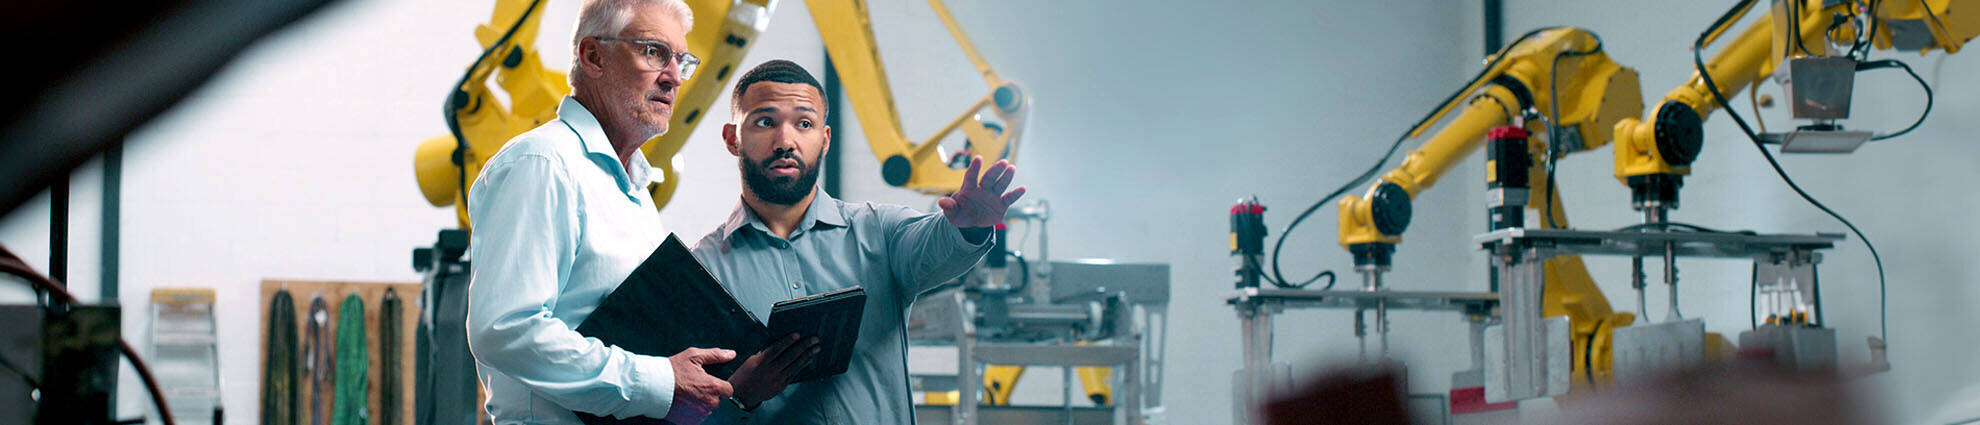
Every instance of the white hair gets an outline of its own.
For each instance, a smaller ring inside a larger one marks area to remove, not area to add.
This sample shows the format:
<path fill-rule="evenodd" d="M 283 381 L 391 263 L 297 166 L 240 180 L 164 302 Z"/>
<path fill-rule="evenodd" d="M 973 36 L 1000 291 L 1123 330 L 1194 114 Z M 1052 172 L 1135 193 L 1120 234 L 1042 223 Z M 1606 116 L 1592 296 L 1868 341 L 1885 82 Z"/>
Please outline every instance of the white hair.
<path fill-rule="evenodd" d="M 674 15 L 680 23 L 683 33 L 691 31 L 693 24 L 692 9 L 682 0 L 587 0 L 583 4 L 572 39 L 572 65 L 568 75 L 569 83 L 575 88 L 582 78 L 579 64 L 581 60 L 580 45 L 583 39 L 590 37 L 614 37 L 630 23 L 635 6 L 646 5 L 653 5 L 661 7 Z M 686 46 L 677 46 L 678 50 Z"/>

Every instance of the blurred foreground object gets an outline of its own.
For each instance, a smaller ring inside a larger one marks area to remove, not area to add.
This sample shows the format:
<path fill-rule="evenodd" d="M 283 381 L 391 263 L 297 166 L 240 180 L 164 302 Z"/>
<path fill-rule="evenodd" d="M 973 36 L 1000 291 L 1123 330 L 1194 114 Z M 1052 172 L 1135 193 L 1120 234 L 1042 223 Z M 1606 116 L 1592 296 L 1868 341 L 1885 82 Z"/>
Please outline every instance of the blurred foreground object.
<path fill-rule="evenodd" d="M 1843 376 L 1831 371 L 1811 372 L 1785 367 L 1765 358 L 1752 357 L 1725 366 L 1697 368 L 1661 374 L 1635 384 L 1618 386 L 1563 405 L 1558 423 L 1581 424 L 1868 424 L 1869 403 L 1846 388 Z M 1276 425 L 1293 424 L 1416 424 L 1409 414 L 1404 387 L 1404 369 L 1400 364 L 1383 362 L 1340 368 L 1324 372 L 1308 385 L 1263 405 L 1260 423 Z M 1520 417 L 1519 422 L 1531 422 L 1548 418 Z"/>
<path fill-rule="evenodd" d="M 1375 363 L 1369 365 L 1339 369 L 1324 373 L 1315 383 L 1264 405 L 1264 423 L 1275 425 L 1302 424 L 1412 424 L 1406 409 L 1403 370 L 1400 365 L 1392 363 Z"/>
<path fill-rule="evenodd" d="M 89 158 L 119 143 L 133 130 L 183 99 L 254 41 L 319 10 L 331 0 L 266 0 L 260 1 L 170 0 L 155 2 L 44 1 L 15 2 L 0 20 L 0 39 L 31 42 L 11 44 L 28 58 L 12 69 L 14 83 L 5 85 L 0 98 L 12 99 L 0 108 L 0 178 L 0 213 L 9 212 Z"/>
<path fill-rule="evenodd" d="M 1592 396 L 1563 409 L 1563 423 L 1592 424 L 1749 424 L 1767 423 L 1796 424 L 1866 424 L 1874 422 L 1864 419 L 1869 404 L 1845 388 L 1844 381 L 1835 373 L 1805 372 L 1784 368 L 1767 361 L 1745 360 L 1730 367 L 1697 369 L 1669 374 L 1637 385 L 1627 385 Z"/>

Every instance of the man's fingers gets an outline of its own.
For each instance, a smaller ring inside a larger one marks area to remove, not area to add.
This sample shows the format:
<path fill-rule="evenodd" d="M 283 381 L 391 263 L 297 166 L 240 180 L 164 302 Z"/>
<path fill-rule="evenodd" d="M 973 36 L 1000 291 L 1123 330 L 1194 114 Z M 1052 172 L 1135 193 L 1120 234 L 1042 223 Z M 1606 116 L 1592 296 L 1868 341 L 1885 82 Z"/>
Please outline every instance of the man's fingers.
<path fill-rule="evenodd" d="M 810 367 L 816 360 L 823 347 L 814 346 L 807 349 L 803 352 L 802 356 L 796 359 L 788 365 L 786 369 L 781 372 L 787 384 L 794 381 L 798 373 Z"/>
<path fill-rule="evenodd" d="M 710 378 L 712 382 L 711 387 L 718 393 L 714 395 L 719 405 L 720 398 L 729 397 L 734 394 L 733 387 L 728 381 Z"/>
<path fill-rule="evenodd" d="M 945 213 L 952 213 L 956 210 L 958 205 L 955 199 L 951 197 L 938 198 L 937 203 L 938 207 L 942 209 Z"/>
<path fill-rule="evenodd" d="M 978 180 L 978 175 L 981 165 L 981 156 L 974 156 L 966 169 L 963 177 L 962 188 L 967 189 L 975 186 Z"/>
<path fill-rule="evenodd" d="M 1028 188 L 1021 186 L 1001 196 L 1001 199 L 1004 207 L 1008 208 L 1020 199 L 1026 192 Z"/>
<path fill-rule="evenodd" d="M 971 184 L 967 184 L 962 187 L 962 190 L 975 191 L 994 182 L 999 172 L 998 167 L 993 164 L 985 166 L 976 180 Z"/>
<path fill-rule="evenodd" d="M 712 349 L 703 357 L 706 361 L 701 364 L 705 365 L 710 364 L 719 364 L 726 363 L 735 359 L 737 355 L 736 351 L 725 349 Z"/>
<path fill-rule="evenodd" d="M 777 359 L 783 355 L 799 339 L 797 333 L 792 333 L 785 337 L 779 338 L 763 349 L 754 355 L 759 363 L 759 367 L 776 363 Z"/>
<path fill-rule="evenodd" d="M 991 185 L 985 187 L 987 194 L 1001 194 L 1013 182 L 1015 175 L 1015 168 L 1007 166 L 1004 173 L 1000 174 L 999 178 Z"/>
<path fill-rule="evenodd" d="M 997 182 L 1006 178 L 1011 165 L 1006 161 L 1001 160 L 989 166 L 985 170 L 976 187 L 985 189 L 993 187 Z"/>
<path fill-rule="evenodd" d="M 779 374 L 787 374 L 793 371 L 792 366 L 800 363 L 818 350 L 818 345 L 817 338 L 808 338 L 797 344 L 790 347 L 778 358 L 776 363 L 773 367 L 777 370 Z"/>
<path fill-rule="evenodd" d="M 819 356 L 816 354 L 820 353 L 820 349 L 813 349 L 802 361 L 797 364 L 793 370 L 793 374 L 797 371 L 802 371 L 816 363 Z"/>
<path fill-rule="evenodd" d="M 689 361 L 699 365 L 722 364 L 733 360 L 737 354 L 734 351 L 725 349 L 713 349 L 691 348 L 683 351 L 680 355 L 686 356 Z"/>
<path fill-rule="evenodd" d="M 1008 160 L 999 161 L 1005 164 L 1005 172 L 1003 173 L 1002 180 L 1003 184 L 999 186 L 998 190 L 992 193 L 1002 193 L 1003 188 L 1008 187 L 1009 183 L 1015 179 L 1017 170 L 1015 165 L 1008 162 Z"/>
<path fill-rule="evenodd" d="M 799 334 L 794 332 L 780 339 L 777 343 L 773 344 L 773 348 L 765 351 L 771 351 L 780 352 L 788 349 L 802 339 Z"/>
<path fill-rule="evenodd" d="M 800 338 L 794 333 L 791 338 L 785 341 L 771 359 L 768 359 L 767 365 L 770 370 L 779 370 L 785 367 L 802 352 L 809 347 L 811 338 Z"/>
<path fill-rule="evenodd" d="M 1001 193 L 1015 179 L 1016 167 L 1005 160 L 1003 160 L 998 163 L 1003 166 L 994 185 L 985 185 L 988 190 L 993 194 Z"/>

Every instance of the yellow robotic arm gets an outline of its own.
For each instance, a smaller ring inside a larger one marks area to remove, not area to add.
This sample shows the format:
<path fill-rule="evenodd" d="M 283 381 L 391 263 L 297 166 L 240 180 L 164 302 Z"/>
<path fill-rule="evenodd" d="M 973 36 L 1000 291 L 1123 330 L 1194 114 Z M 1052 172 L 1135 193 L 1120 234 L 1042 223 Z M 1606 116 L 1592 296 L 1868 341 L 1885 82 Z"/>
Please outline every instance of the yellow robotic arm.
<path fill-rule="evenodd" d="M 1550 137 L 1527 137 L 1524 156 L 1552 161 L 1563 155 L 1597 148 L 1611 141 L 1613 124 L 1643 109 L 1637 72 L 1612 62 L 1601 49 L 1601 42 L 1594 34 L 1577 28 L 1557 28 L 1531 33 L 1503 49 L 1462 93 L 1477 93 L 1467 98 L 1454 97 L 1407 134 L 1408 139 L 1419 136 L 1452 109 L 1459 113 L 1361 196 L 1346 196 L 1339 204 L 1339 243 L 1353 254 L 1357 270 L 1366 275 L 1387 271 L 1393 251 L 1409 221 L 1411 199 L 1436 183 L 1443 174 L 1484 145 L 1488 129 L 1513 124 L 1543 135 L 1550 124 L 1555 130 Z M 1634 314 L 1613 311 L 1578 256 L 1560 256 L 1548 261 L 1543 316 L 1569 315 L 1572 326 L 1573 370 L 1605 380 L 1609 374 L 1606 349 L 1611 330 L 1633 323 Z M 1552 196 L 1526 196 L 1524 192 L 1500 192 L 1513 214 L 1521 214 L 1520 207 L 1543 211 L 1545 227 L 1567 227 L 1568 221 L 1556 189 L 1547 182 L 1537 162 L 1528 161 L 1529 166 L 1504 172 L 1525 173 L 1535 192 Z M 1499 178 L 1497 163 L 1488 165 L 1491 180 Z M 1547 120 L 1524 120 L 1523 115 Z"/>
<path fill-rule="evenodd" d="M 1562 130 L 1554 151 L 1564 153 L 1588 150 L 1607 143 L 1613 123 L 1642 109 L 1636 71 L 1613 63 L 1600 49 L 1600 42 L 1592 33 L 1576 28 L 1557 28 L 1530 34 L 1493 57 L 1492 64 L 1462 92 L 1478 95 L 1452 98 L 1404 137 L 1414 139 L 1455 108 L 1460 113 L 1419 148 L 1407 155 L 1400 166 L 1385 175 L 1362 196 L 1347 196 L 1340 202 L 1339 241 L 1344 248 L 1366 252 L 1357 256 L 1357 266 L 1387 265 L 1387 254 L 1407 227 L 1410 214 L 1408 202 L 1482 145 L 1487 131 L 1496 126 L 1515 124 L 1525 110 L 1535 110 L 1544 118 L 1558 115 L 1560 122 L 1553 125 Z M 1546 151 L 1548 142 L 1537 138 L 1532 142 L 1535 152 Z M 1367 244 L 1384 244 L 1387 248 L 1355 248 Z M 1529 122 L 1525 126 L 1542 129 L 1541 123 Z"/>
<path fill-rule="evenodd" d="M 454 205 L 460 225 L 467 229 L 466 191 L 484 163 L 511 138 L 554 118 L 556 107 L 569 90 L 564 73 L 545 68 L 536 50 L 525 47 L 536 38 L 544 4 L 543 0 L 507 0 L 498 2 L 490 23 L 476 27 L 476 37 L 485 49 L 450 92 L 445 113 L 451 134 L 426 140 L 420 144 L 415 155 L 416 176 L 423 196 L 435 206 Z M 497 82 L 507 94 L 511 103 L 506 107 L 496 100 L 487 82 L 489 76 L 496 76 Z"/>
<path fill-rule="evenodd" d="M 818 28 L 874 154 L 882 166 L 882 177 L 888 184 L 932 194 L 948 194 L 961 186 L 962 174 L 940 150 L 940 141 L 960 129 L 966 138 L 969 154 L 984 156 L 988 160 L 1015 159 L 1017 143 L 1027 117 L 1029 99 L 1018 84 L 1000 78 L 976 49 L 940 0 L 929 0 L 929 4 L 984 79 L 989 91 L 929 138 L 922 141 L 913 141 L 904 134 L 883 65 L 876 49 L 865 4 L 855 0 L 807 0 L 807 5 Z M 998 118 L 996 122 L 985 122 L 980 114 L 986 109 Z"/>

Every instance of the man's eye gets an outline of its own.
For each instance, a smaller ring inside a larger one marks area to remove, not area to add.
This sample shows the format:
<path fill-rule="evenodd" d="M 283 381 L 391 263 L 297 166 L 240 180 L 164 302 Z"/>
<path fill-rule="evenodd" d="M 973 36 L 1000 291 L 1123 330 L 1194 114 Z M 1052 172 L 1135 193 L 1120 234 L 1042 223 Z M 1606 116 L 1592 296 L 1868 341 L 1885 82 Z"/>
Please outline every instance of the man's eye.
<path fill-rule="evenodd" d="M 805 129 L 809 129 L 813 127 L 813 123 L 808 120 L 801 120 L 798 124 L 798 128 Z"/>
<path fill-rule="evenodd" d="M 754 125 L 761 127 L 770 127 L 773 123 L 771 119 L 766 117 L 762 117 L 755 120 Z"/>
<path fill-rule="evenodd" d="M 660 56 L 661 52 L 657 47 L 648 46 L 645 50 L 645 55 L 655 57 Z"/>

